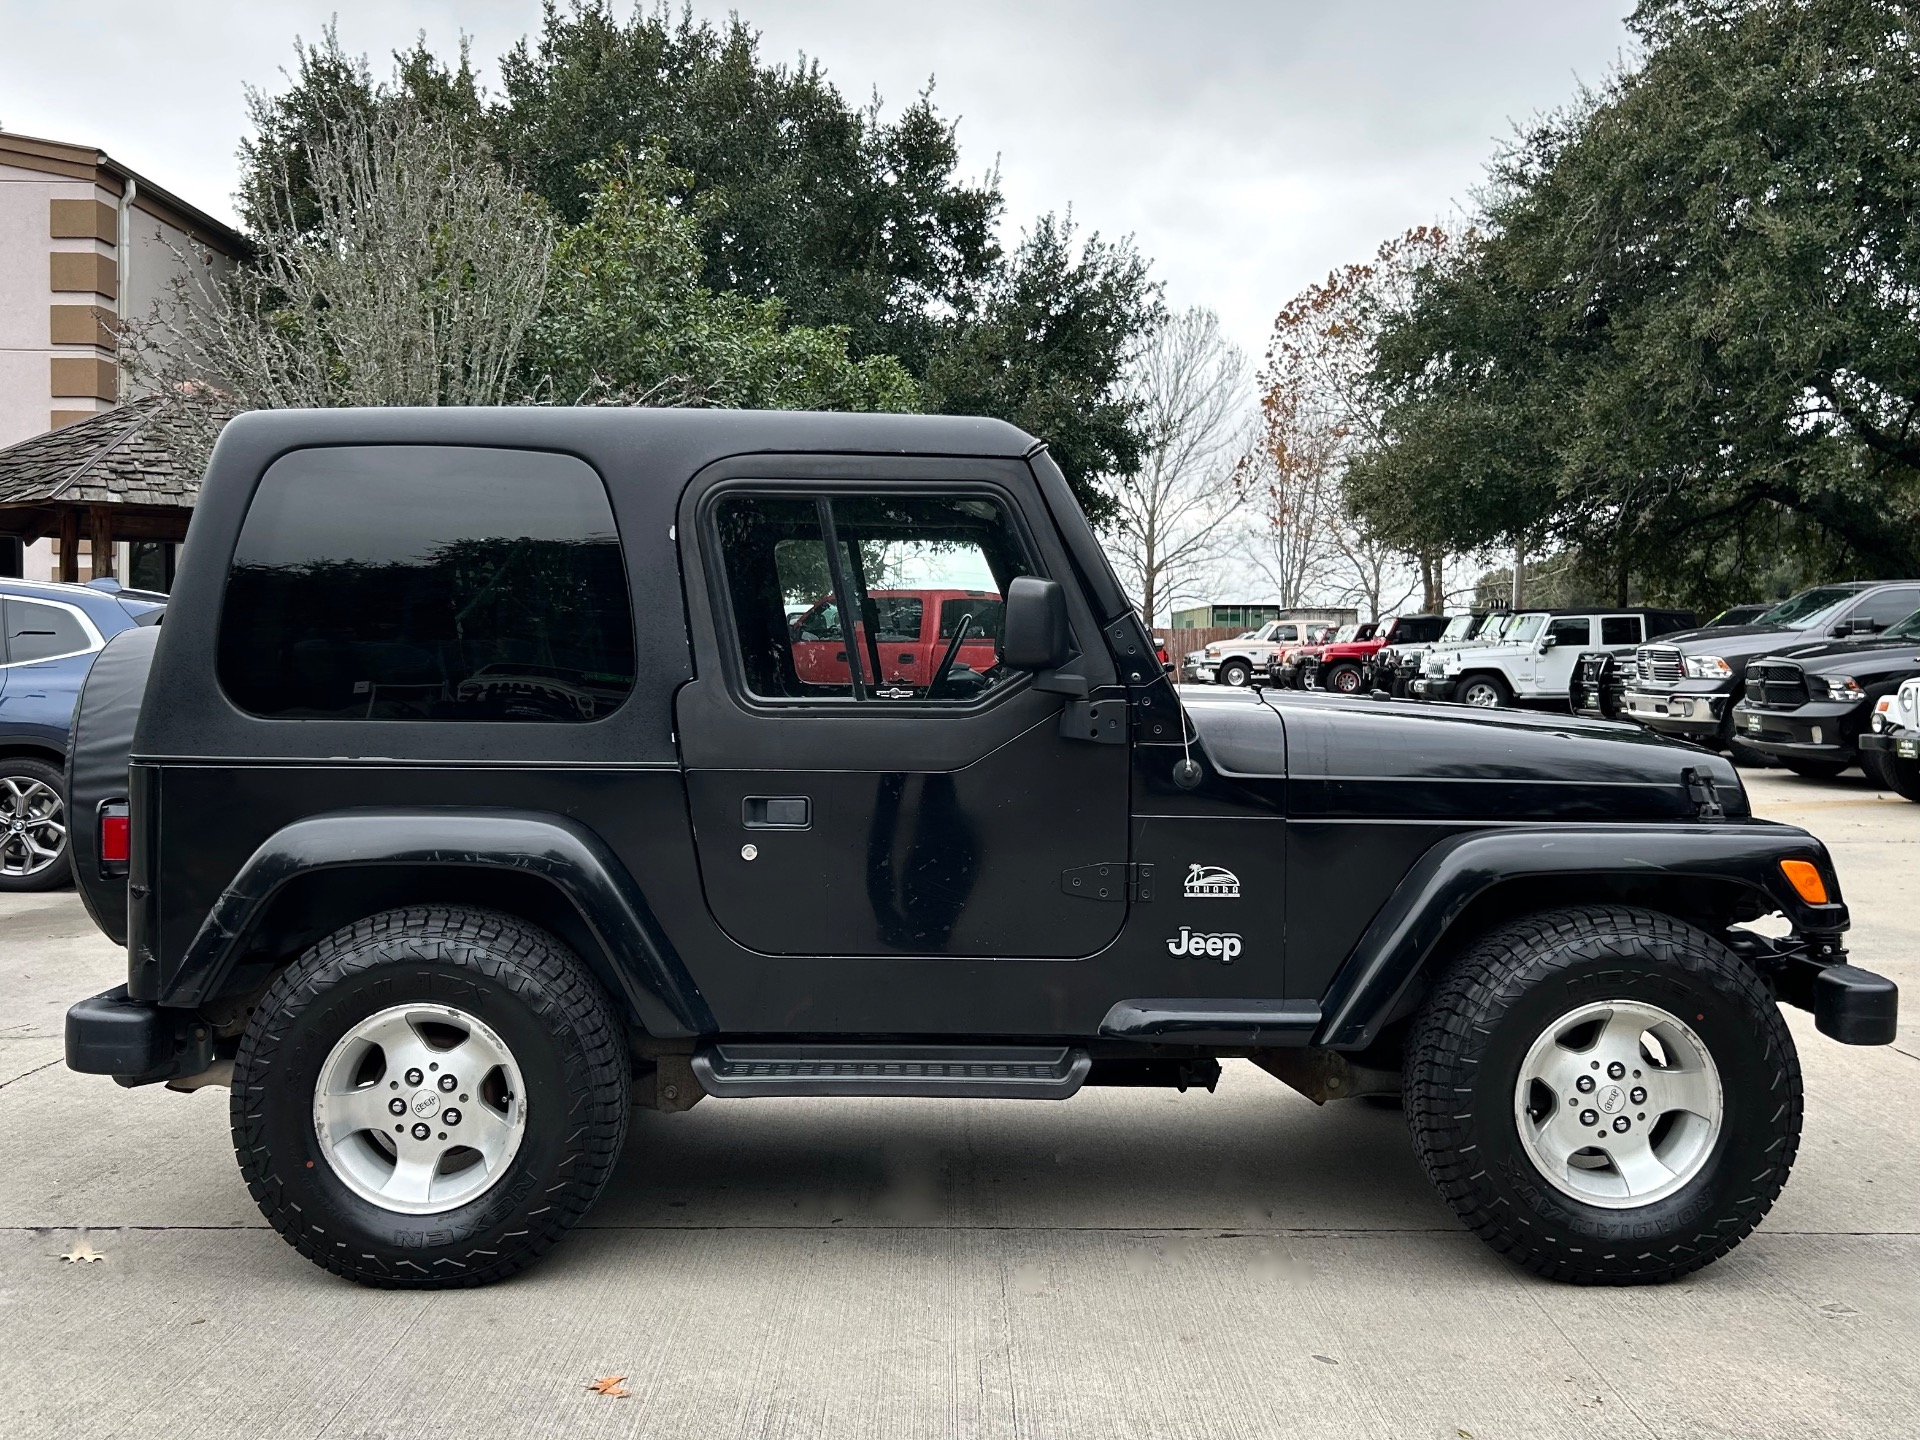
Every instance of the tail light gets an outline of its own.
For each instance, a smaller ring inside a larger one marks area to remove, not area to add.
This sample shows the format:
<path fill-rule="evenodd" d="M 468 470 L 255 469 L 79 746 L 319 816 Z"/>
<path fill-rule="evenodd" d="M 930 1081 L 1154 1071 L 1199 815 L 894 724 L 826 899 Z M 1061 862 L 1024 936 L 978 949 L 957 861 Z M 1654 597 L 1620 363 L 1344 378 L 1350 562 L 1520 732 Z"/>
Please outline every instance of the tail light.
<path fill-rule="evenodd" d="M 130 816 L 127 802 L 110 800 L 101 803 L 98 810 L 98 852 L 102 874 L 109 876 L 122 876 L 127 873 L 130 853 Z"/>

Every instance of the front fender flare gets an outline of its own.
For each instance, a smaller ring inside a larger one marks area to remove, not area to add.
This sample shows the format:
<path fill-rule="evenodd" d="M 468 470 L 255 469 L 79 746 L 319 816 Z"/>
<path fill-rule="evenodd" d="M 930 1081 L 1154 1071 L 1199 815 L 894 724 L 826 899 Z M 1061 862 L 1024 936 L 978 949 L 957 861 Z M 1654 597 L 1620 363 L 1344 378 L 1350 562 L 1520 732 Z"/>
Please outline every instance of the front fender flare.
<path fill-rule="evenodd" d="M 315 870 L 398 865 L 490 868 L 534 875 L 560 889 L 598 941 L 604 955 L 583 957 L 624 1001 L 649 1034 L 665 1038 L 713 1033 L 718 1028 L 709 1006 L 661 930 L 632 876 L 596 834 L 570 817 L 550 813 L 456 807 L 358 808 L 320 814 L 288 825 L 263 841 L 224 889 L 186 951 L 163 1003 L 196 1007 L 218 992 L 252 923 L 288 881 Z"/>
<path fill-rule="evenodd" d="M 1843 902 L 1812 906 L 1801 900 L 1778 869 L 1781 859 L 1811 859 L 1831 881 L 1834 871 L 1824 845 L 1804 830 L 1766 822 L 1641 826 L 1609 824 L 1510 827 L 1456 835 L 1430 848 L 1404 877 L 1339 970 L 1321 1003 L 1324 1017 L 1312 1043 L 1340 1049 L 1363 1049 L 1374 1042 L 1449 930 L 1474 899 L 1504 880 L 1558 876 L 1673 876 L 1732 881 L 1760 892 L 1789 917 L 1798 933 L 1831 934 L 1845 930 L 1850 922 Z"/>

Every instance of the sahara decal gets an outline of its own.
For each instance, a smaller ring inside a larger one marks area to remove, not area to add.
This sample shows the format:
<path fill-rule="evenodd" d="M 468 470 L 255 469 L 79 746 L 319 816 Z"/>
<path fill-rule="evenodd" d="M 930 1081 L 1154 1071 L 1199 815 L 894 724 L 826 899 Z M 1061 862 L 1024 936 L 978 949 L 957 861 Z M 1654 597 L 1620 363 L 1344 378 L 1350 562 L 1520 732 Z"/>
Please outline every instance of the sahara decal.
<path fill-rule="evenodd" d="M 1236 933 L 1196 933 L 1182 925 L 1179 935 L 1166 943 L 1169 953 L 1176 955 L 1203 955 L 1219 958 L 1223 964 L 1230 964 L 1242 951 L 1242 937 Z"/>
<path fill-rule="evenodd" d="M 1184 884 L 1184 897 L 1190 899 L 1240 898 L 1240 882 L 1235 874 L 1219 866 L 1210 866 L 1195 862 L 1190 864 Z"/>

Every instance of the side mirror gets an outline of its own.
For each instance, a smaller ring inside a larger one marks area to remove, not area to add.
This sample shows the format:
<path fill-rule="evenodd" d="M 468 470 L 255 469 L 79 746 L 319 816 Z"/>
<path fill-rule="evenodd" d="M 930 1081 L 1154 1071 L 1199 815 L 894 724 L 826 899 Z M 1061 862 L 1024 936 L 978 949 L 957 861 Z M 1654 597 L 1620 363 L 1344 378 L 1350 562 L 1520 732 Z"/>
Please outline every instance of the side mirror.
<path fill-rule="evenodd" d="M 1558 645 L 1558 636 L 1550 634 L 1542 639 L 1537 650 L 1543 655 Z"/>
<path fill-rule="evenodd" d="M 1006 591 L 1001 660 L 1012 669 L 1034 672 L 1058 669 L 1072 656 L 1071 638 L 1064 593 L 1057 581 L 1022 575 L 1011 580 Z"/>

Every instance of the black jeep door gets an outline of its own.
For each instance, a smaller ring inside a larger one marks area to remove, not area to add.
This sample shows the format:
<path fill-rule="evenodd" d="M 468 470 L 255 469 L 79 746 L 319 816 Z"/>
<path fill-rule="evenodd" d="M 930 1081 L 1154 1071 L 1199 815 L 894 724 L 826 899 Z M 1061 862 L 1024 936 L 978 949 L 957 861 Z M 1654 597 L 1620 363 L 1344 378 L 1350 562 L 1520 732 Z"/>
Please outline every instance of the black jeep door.
<path fill-rule="evenodd" d="M 1127 916 L 1128 747 L 1061 737 L 1063 699 L 997 662 L 1004 593 L 1015 575 L 1066 575 L 1045 515 L 1030 513 L 995 466 L 893 462 L 875 479 L 871 461 L 821 467 L 807 478 L 724 477 L 696 487 L 681 511 L 698 679 L 682 689 L 675 709 L 704 895 L 715 922 L 742 947 L 773 955 L 1081 957 L 1097 952 L 1118 934 Z M 1096 686 L 1112 676 L 1092 618 L 1076 594 L 1071 607 L 1081 670 Z M 931 652 L 917 668 L 903 664 L 905 615 L 935 617 Z"/>

